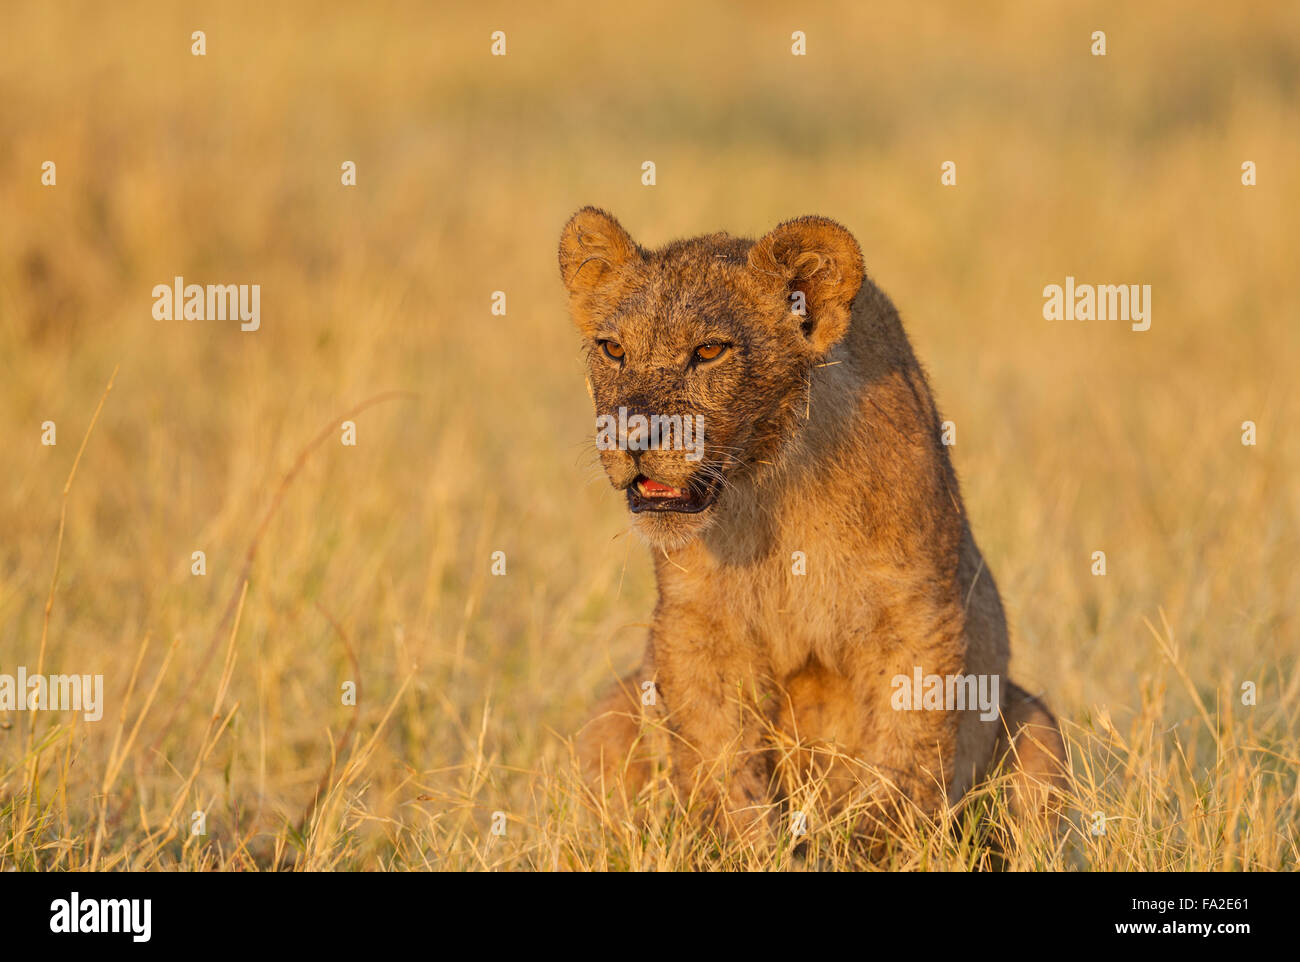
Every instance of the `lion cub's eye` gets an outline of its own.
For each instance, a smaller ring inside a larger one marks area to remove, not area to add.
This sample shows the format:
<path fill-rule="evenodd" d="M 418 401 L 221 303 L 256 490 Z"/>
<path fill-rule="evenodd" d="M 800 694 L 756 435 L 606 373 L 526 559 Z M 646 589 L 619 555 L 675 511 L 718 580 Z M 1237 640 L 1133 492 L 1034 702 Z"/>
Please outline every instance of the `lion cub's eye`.
<path fill-rule="evenodd" d="M 704 344 L 696 348 L 694 356 L 696 361 L 701 362 L 707 362 L 715 360 L 722 356 L 728 349 L 730 345 L 722 343 L 715 343 Z"/>
<path fill-rule="evenodd" d="M 625 355 L 625 350 L 621 345 L 616 342 L 605 340 L 599 342 L 604 354 L 612 360 L 621 361 Z"/>

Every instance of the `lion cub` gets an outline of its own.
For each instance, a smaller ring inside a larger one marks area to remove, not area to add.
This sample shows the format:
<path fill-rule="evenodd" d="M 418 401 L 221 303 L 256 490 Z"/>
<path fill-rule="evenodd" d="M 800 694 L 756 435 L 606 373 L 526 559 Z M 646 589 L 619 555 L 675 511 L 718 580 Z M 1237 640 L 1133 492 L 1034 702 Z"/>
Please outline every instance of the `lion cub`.
<path fill-rule="evenodd" d="M 867 278 L 858 242 L 838 223 L 813 215 L 785 222 L 757 241 L 716 233 L 645 250 L 608 213 L 588 206 L 574 215 L 562 232 L 558 260 L 574 320 L 584 340 L 602 464 L 614 488 L 624 493 L 634 526 L 653 548 L 659 595 L 641 666 L 612 690 L 578 742 L 588 770 L 602 785 L 624 777 L 633 790 L 649 773 L 649 762 L 638 748 L 643 709 L 658 713 L 671 733 L 672 775 L 681 793 L 734 834 L 774 820 L 775 804 L 797 784 L 817 795 L 824 811 L 867 813 L 858 826 L 887 824 L 911 803 L 928 813 L 959 800 L 984 774 L 1003 761 L 1014 774 L 1011 805 L 1022 812 L 1042 807 L 1065 779 L 1065 750 L 1054 719 L 1041 702 L 1007 681 L 1008 635 L 999 593 L 971 534 L 931 393 L 891 301 Z M 653 708 L 641 708 L 646 681 L 654 682 Z"/>

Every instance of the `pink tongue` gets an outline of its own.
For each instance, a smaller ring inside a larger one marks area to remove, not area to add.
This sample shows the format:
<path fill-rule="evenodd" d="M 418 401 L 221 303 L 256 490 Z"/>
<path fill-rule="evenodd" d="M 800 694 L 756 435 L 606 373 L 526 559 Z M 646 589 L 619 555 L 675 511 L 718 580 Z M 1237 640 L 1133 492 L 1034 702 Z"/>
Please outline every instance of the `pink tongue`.
<path fill-rule="evenodd" d="M 656 495 L 665 494 L 674 496 L 678 494 L 678 489 L 647 478 L 642 481 L 641 485 L 644 491 L 648 494 Z"/>

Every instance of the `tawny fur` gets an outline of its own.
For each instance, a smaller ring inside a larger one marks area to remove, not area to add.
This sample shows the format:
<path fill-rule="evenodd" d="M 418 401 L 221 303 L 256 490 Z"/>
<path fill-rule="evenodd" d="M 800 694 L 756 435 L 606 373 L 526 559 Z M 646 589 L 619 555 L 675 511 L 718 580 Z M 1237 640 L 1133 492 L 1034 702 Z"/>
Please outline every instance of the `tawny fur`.
<path fill-rule="evenodd" d="M 859 247 L 849 231 L 821 217 L 790 220 L 757 241 L 717 233 L 646 251 L 607 213 L 587 207 L 572 217 L 560 240 L 560 265 L 575 322 L 587 345 L 589 381 L 597 413 L 703 414 L 706 426 L 704 458 L 692 463 L 682 450 L 601 451 L 602 466 L 620 491 L 642 475 L 679 488 L 706 478 L 723 479 L 718 500 L 701 514 L 635 514 L 634 525 L 653 548 L 659 595 L 642 664 L 609 693 L 578 742 L 588 772 L 607 786 L 622 777 L 633 791 L 650 769 L 640 746 L 643 681 L 655 682 L 654 710 L 672 731 L 672 771 L 682 793 L 734 831 L 769 822 L 788 775 L 820 777 L 828 811 L 865 799 L 886 821 L 909 803 L 928 813 L 955 802 L 1004 758 L 1015 773 L 1012 805 L 1021 812 L 1042 807 L 1065 779 L 1065 752 L 1055 721 L 1044 705 L 1007 681 L 1008 635 L 999 592 L 972 536 L 929 387 L 891 302 L 866 276 Z M 982 721 L 978 711 L 895 710 L 891 705 L 893 676 L 910 676 L 916 665 L 926 674 L 999 676 L 1002 716 Z M 724 356 L 706 365 L 692 361 L 697 345 L 729 344 Z M 794 573 L 795 551 L 805 556 L 806 574 Z M 622 359 L 607 357 L 601 342 L 616 344 Z M 801 294 L 807 310 L 792 311 Z"/>

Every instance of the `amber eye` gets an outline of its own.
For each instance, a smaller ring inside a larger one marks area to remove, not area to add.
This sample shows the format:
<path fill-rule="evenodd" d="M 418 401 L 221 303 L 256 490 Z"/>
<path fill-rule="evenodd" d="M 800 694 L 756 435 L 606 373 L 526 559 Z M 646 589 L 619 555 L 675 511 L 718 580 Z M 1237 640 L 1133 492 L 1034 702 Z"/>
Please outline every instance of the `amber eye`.
<path fill-rule="evenodd" d="M 614 361 L 621 361 L 625 355 L 625 350 L 621 345 L 616 342 L 605 340 L 599 342 L 605 355 Z"/>
<path fill-rule="evenodd" d="M 713 361 L 722 356 L 728 348 L 729 345 L 721 343 L 709 343 L 698 347 L 695 351 L 695 356 L 696 360 L 703 362 Z"/>

